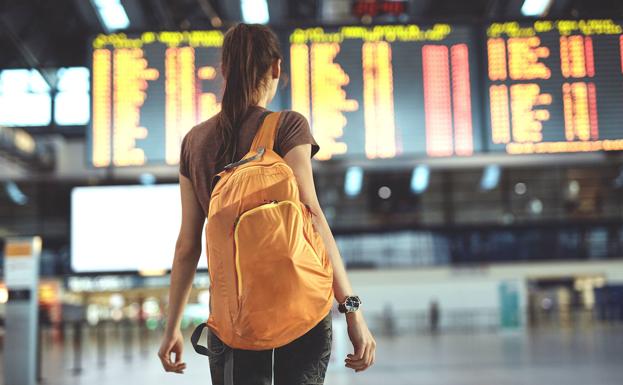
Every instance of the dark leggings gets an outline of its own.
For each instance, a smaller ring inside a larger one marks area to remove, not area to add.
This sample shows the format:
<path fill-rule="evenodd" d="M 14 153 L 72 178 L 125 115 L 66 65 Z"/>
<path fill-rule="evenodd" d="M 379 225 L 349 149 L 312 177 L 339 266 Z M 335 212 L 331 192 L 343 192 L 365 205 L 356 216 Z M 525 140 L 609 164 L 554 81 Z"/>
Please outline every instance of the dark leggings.
<path fill-rule="evenodd" d="M 274 367 L 275 385 L 310 385 L 323 384 L 331 352 L 332 330 L 331 314 L 328 314 L 325 318 L 305 334 L 286 345 L 275 349 L 257 351 L 251 350 L 233 349 L 226 345 L 208 328 L 208 343 L 210 368 L 213 385 L 271 385 L 273 369 L 273 351 L 274 353 Z"/>

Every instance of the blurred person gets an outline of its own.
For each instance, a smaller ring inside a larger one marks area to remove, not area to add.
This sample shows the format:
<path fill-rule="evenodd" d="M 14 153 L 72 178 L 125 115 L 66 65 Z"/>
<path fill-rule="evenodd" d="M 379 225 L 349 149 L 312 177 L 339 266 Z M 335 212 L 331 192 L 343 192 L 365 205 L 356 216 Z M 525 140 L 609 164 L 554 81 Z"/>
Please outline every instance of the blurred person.
<path fill-rule="evenodd" d="M 221 112 L 190 130 L 182 142 L 179 176 L 182 206 L 182 222 L 176 246 L 171 276 L 168 321 L 158 354 L 165 371 L 183 373 L 187 365 L 182 361 L 183 339 L 180 329 L 180 322 L 184 306 L 187 301 L 201 251 L 201 233 L 210 205 L 214 177 L 229 165 L 239 165 L 260 135 L 263 121 L 269 112 L 266 107 L 275 95 L 281 73 L 281 54 L 277 38 L 271 30 L 265 26 L 240 23 L 225 34 L 222 50 L 222 71 L 225 82 Z M 224 319 L 212 305 L 224 300 L 211 293 L 210 300 L 211 313 L 207 323 L 208 333 L 206 353 L 209 358 L 212 384 L 271 384 L 273 371 L 276 385 L 323 384 L 331 350 L 332 330 L 330 312 L 305 332 L 285 344 L 262 350 L 244 349 L 228 346 L 224 341 L 230 334 L 221 333 L 228 325 L 219 325 L 216 319 Z M 274 151 L 282 158 L 292 171 L 301 201 L 310 211 L 312 224 L 329 258 L 329 298 L 324 300 L 332 307 L 331 290 L 341 313 L 345 313 L 348 335 L 355 352 L 346 356 L 345 366 L 358 372 L 366 369 L 374 363 L 376 343 L 359 308 L 360 300 L 354 294 L 335 241 L 318 201 L 314 185 L 311 159 L 319 149 L 311 133 L 308 122 L 301 114 L 291 111 L 283 111 L 279 116 L 274 143 Z M 298 309 L 294 302 L 284 307 L 283 312 L 302 311 L 317 311 L 317 309 Z M 222 283 L 211 277 L 210 291 Z M 210 255 L 209 264 L 223 256 Z M 290 325 L 294 330 L 301 325 Z M 221 273 L 213 270 L 211 275 Z"/>
<path fill-rule="evenodd" d="M 439 329 L 440 309 L 438 301 L 436 299 L 432 299 L 429 305 L 429 325 L 431 334 L 437 334 Z"/>
<path fill-rule="evenodd" d="M 393 308 L 391 303 L 387 302 L 384 307 L 383 312 L 382 321 L 384 330 L 386 335 L 392 337 L 396 335 L 396 316 Z"/>

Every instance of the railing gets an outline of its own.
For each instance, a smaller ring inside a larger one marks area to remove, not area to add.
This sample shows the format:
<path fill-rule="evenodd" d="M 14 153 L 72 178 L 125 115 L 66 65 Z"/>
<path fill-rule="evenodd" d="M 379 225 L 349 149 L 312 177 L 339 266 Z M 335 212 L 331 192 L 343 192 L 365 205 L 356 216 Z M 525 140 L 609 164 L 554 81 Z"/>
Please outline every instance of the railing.
<path fill-rule="evenodd" d="M 520 311 L 520 318 L 517 327 L 502 328 L 500 311 L 496 309 L 458 309 L 446 310 L 440 309 L 436 321 L 429 311 L 411 311 L 384 313 L 374 313 L 369 321 L 370 328 L 375 332 L 384 335 L 425 334 L 443 334 L 450 333 L 473 334 L 499 331 L 505 329 L 522 329 L 529 330 L 552 329 L 581 329 L 619 325 L 623 325 L 623 305 L 614 305 L 602 308 L 588 309 L 575 309 L 551 311 L 529 311 L 525 309 Z"/>
<path fill-rule="evenodd" d="M 467 227 L 386 231 L 373 233 L 367 232 L 344 232 L 336 231 L 336 239 L 342 255 L 348 266 L 352 268 L 381 268 L 492 263 L 497 262 L 541 261 L 546 260 L 603 260 L 623 258 L 623 223 L 603 224 L 551 225 L 538 224 L 527 226 L 515 226 Z"/>

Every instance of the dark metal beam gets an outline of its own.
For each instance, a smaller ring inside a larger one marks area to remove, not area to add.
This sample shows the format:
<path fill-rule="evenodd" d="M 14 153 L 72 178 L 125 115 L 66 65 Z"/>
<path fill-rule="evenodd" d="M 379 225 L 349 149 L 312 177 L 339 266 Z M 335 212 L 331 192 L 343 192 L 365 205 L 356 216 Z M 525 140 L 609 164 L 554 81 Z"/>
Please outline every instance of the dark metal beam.
<path fill-rule="evenodd" d="M 161 0 L 151 0 L 152 7 L 157 20 L 160 24 L 161 28 L 167 30 L 173 30 L 177 28 L 176 24 L 171 16 L 171 12 L 168 8 L 168 6 L 165 1 Z"/>
<path fill-rule="evenodd" d="M 130 29 L 134 31 L 142 31 L 147 29 L 146 18 L 140 3 L 139 0 L 122 0 L 121 2 L 127 14 L 130 21 Z"/>
<path fill-rule="evenodd" d="M 4 127 L 0 126 L 0 155 L 7 159 L 17 161 L 32 169 L 42 171 L 52 171 L 56 162 L 55 150 L 48 144 L 39 139 L 34 137 L 24 130 L 17 128 Z"/>
<path fill-rule="evenodd" d="M 218 28 L 223 24 L 222 19 L 215 10 L 209 0 L 197 0 L 200 8 L 204 14 L 208 19 L 213 27 Z"/>
<path fill-rule="evenodd" d="M 28 67 L 38 70 L 43 78 L 53 91 L 56 89 L 56 79 L 52 76 L 44 71 L 39 60 L 26 43 L 22 41 L 14 29 L 10 22 L 7 21 L 5 15 L 0 15 L 0 30 L 4 31 L 9 40 L 14 46 Z"/>
<path fill-rule="evenodd" d="M 219 2 L 222 13 L 222 17 L 225 24 L 231 24 L 242 20 L 242 16 L 241 7 L 240 1 L 236 0 L 223 0 Z"/>

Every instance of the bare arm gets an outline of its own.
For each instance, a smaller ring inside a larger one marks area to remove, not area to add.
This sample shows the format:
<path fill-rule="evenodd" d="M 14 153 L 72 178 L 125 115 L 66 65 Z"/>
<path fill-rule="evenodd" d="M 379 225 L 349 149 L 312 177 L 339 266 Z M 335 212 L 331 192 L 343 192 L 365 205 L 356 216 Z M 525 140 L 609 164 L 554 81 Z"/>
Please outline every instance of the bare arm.
<path fill-rule="evenodd" d="M 314 183 L 312 167 L 310 158 L 311 150 L 311 145 L 301 145 L 294 148 L 286 154 L 284 158 L 295 174 L 299 188 L 301 201 L 309 206 L 314 214 L 312 220 L 315 228 L 320 235 L 326 248 L 332 264 L 334 273 L 334 280 L 333 284 L 334 296 L 337 301 L 342 303 L 346 296 L 353 295 L 353 290 L 345 269 L 343 261 L 327 220 L 320 206 L 317 196 Z"/>
<path fill-rule="evenodd" d="M 299 188 L 301 201 L 309 206 L 315 215 L 313 217 L 313 224 L 323 240 L 333 267 L 334 277 L 333 286 L 335 299 L 341 303 L 346 296 L 354 294 L 353 290 L 345 269 L 344 264 L 326 218 L 320 206 L 314 185 L 311 161 L 311 145 L 305 144 L 294 147 L 286 154 L 284 159 L 294 172 Z M 365 322 L 362 311 L 361 310 L 346 314 L 347 321 L 349 326 L 349 335 L 355 350 L 355 354 L 349 355 L 346 360 L 347 366 L 359 371 L 364 370 L 373 363 L 376 343 Z"/>
<path fill-rule="evenodd" d="M 163 341 L 158 354 L 166 371 L 182 373 L 186 366 L 182 361 L 183 341 L 180 330 L 180 325 L 183 311 L 191 290 L 197 266 L 201 253 L 201 236 L 205 218 L 202 213 L 202 209 L 195 195 L 191 181 L 180 173 L 180 185 L 182 209 L 182 220 L 178 238 L 176 243 L 169 290 L 168 316 Z M 175 360 L 171 360 L 171 353 L 175 353 Z"/>

